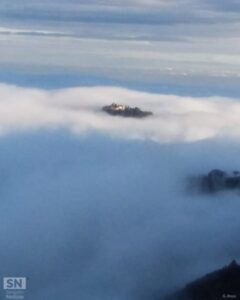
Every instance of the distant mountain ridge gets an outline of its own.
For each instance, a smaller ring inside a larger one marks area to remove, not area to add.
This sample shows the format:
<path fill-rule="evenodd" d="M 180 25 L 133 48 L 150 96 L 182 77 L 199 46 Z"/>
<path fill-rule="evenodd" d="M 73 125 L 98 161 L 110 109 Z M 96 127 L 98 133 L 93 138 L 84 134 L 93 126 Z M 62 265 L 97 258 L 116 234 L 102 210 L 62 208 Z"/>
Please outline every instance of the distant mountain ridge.
<path fill-rule="evenodd" d="M 111 105 L 105 106 L 102 109 L 102 110 L 111 115 L 116 116 L 128 117 L 137 118 L 142 118 L 153 115 L 153 113 L 149 111 L 142 111 L 140 108 L 136 107 L 131 107 L 126 105 L 113 103 Z"/>
<path fill-rule="evenodd" d="M 210 300 L 233 299 L 240 299 L 240 265 L 234 260 L 227 266 L 223 267 L 223 268 L 208 274 L 201 278 L 187 285 L 181 290 L 172 295 L 166 297 L 165 300 Z"/>
<path fill-rule="evenodd" d="M 230 173 L 226 172 L 222 170 L 214 169 L 215 170 L 211 170 L 208 174 L 197 177 L 192 177 L 190 180 L 189 185 L 193 188 L 197 188 L 200 192 L 207 193 L 216 193 L 222 191 L 240 190 L 240 172 L 238 171 L 234 171 Z"/>

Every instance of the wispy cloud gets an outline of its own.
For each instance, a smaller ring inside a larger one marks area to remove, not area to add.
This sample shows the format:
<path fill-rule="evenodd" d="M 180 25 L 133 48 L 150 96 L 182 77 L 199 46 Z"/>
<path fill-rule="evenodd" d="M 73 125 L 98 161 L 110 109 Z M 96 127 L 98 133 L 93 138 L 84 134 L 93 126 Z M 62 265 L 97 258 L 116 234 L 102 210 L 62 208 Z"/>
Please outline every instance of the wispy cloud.
<path fill-rule="evenodd" d="M 0 35 L 12 35 L 32 36 L 36 36 L 55 37 L 69 37 L 73 36 L 73 35 L 62 32 L 46 30 L 28 29 L 21 29 L 5 27 L 0 27 Z"/>
<path fill-rule="evenodd" d="M 90 75 L 110 79 L 133 81 L 140 83 L 152 82 L 156 84 L 161 81 L 183 82 L 187 76 L 190 84 L 192 80 L 222 85 L 222 78 L 228 78 L 230 82 L 235 82 L 239 87 L 239 28 L 240 24 L 238 10 L 233 11 L 234 2 L 229 2 L 229 8 L 227 14 L 218 2 L 190 0 L 174 1 L 147 1 L 143 0 L 121 1 L 44 1 L 27 1 L 21 2 L 14 0 L 0 2 L 0 69 L 30 73 L 49 73 L 65 72 Z"/>

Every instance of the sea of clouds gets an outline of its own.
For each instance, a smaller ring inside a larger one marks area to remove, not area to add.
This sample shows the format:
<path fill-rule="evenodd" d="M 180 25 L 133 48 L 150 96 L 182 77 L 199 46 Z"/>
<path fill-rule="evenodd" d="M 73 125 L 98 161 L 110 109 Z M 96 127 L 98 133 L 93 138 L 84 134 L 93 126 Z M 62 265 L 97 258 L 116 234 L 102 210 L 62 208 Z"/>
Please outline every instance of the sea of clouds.
<path fill-rule="evenodd" d="M 1 181 L 0 196 L 1 276 L 25 276 L 29 278 L 26 299 L 49 300 L 83 299 L 88 300 L 118 300 L 161 299 L 162 295 L 182 286 L 188 282 L 239 257 L 239 224 L 240 195 L 236 193 L 209 195 L 191 195 L 186 188 L 188 176 L 207 173 L 212 168 L 231 170 L 240 169 L 239 117 L 240 103 L 236 100 L 217 97 L 209 98 L 188 98 L 177 96 L 153 94 L 112 87 L 79 88 L 49 91 L 0 85 L 0 175 Z M 154 116 L 139 120 L 109 116 L 101 111 L 101 107 L 115 101 L 154 111 Z"/>
<path fill-rule="evenodd" d="M 240 196 L 238 192 L 207 195 L 190 193 L 188 179 L 216 168 L 228 171 L 239 170 L 240 136 L 239 69 L 239 18 L 240 4 L 233 0 L 43 0 L 0 0 L 0 81 L 31 85 L 48 86 L 51 90 L 28 88 L 5 84 L 0 84 L 0 271 L 0 277 L 24 276 L 28 278 L 25 298 L 31 300 L 160 300 L 164 294 L 179 288 L 190 281 L 227 264 L 233 259 L 239 259 Z M 153 111 L 153 116 L 143 119 L 113 117 L 103 112 L 101 107 L 116 102 Z M 158 90 L 166 90 L 168 94 L 143 92 L 112 86 L 81 87 L 53 90 L 53 86 L 85 85 L 84 81 L 104 85 L 133 86 L 147 90 L 147 86 L 162 86 Z M 170 95 L 182 88 L 190 95 L 217 95 L 213 97 L 201 97 Z M 49 76 L 56 79 L 47 85 Z M 6 297 L 0 288 L 0 298 Z M 222 95 L 233 95 L 228 98 Z"/>

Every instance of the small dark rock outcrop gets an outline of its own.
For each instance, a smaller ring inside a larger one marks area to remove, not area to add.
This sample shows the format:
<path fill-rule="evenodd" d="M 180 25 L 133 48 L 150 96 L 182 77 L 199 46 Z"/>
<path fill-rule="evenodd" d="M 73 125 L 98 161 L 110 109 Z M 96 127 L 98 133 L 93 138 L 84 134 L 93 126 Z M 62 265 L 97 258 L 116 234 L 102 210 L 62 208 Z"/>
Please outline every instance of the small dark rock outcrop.
<path fill-rule="evenodd" d="M 184 288 L 178 292 L 165 298 L 165 300 L 210 300 L 233 299 L 240 299 L 240 267 L 234 259 L 231 264 L 219 270 L 213 272 L 189 284 Z"/>
<path fill-rule="evenodd" d="M 132 108 L 132 107 L 120 104 L 112 103 L 111 105 L 102 107 L 102 110 L 111 115 L 116 116 L 128 117 L 139 118 L 147 117 L 148 116 L 153 115 L 153 113 L 149 111 L 143 111 L 139 108 L 137 107 Z"/>
<path fill-rule="evenodd" d="M 215 169 L 211 171 L 206 175 L 201 176 L 197 178 L 191 178 L 191 181 L 192 187 L 196 187 L 202 192 L 211 193 L 215 193 L 219 191 L 234 190 L 240 189 L 240 172 L 236 171 L 229 173 L 223 171 L 221 170 Z"/>

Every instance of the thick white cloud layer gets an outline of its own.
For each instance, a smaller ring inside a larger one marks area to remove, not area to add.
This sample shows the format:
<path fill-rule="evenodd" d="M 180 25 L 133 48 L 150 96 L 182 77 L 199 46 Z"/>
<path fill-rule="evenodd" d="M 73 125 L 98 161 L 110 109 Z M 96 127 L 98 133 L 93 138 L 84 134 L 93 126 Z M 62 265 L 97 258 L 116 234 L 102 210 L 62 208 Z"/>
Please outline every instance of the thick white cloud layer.
<path fill-rule="evenodd" d="M 115 136 L 130 138 L 148 139 L 162 142 L 193 141 L 220 136 L 240 136 L 240 105 L 239 101 L 231 99 L 217 97 L 203 98 L 194 98 L 169 95 L 153 94 L 113 87 L 83 87 L 50 91 L 16 87 L 8 85 L 0 85 L 0 128 L 2 134 L 17 130 L 29 130 L 43 128 L 66 128 L 77 134 L 80 134 L 91 131 L 97 131 Z M 113 102 L 121 103 L 132 106 L 138 106 L 144 110 L 151 110 L 154 115 L 144 119 L 123 118 L 119 117 L 111 116 L 101 110 L 102 106 L 110 104 Z"/>

